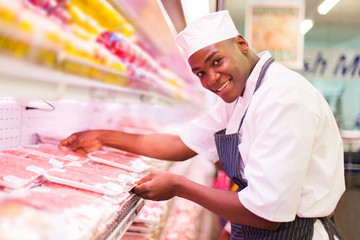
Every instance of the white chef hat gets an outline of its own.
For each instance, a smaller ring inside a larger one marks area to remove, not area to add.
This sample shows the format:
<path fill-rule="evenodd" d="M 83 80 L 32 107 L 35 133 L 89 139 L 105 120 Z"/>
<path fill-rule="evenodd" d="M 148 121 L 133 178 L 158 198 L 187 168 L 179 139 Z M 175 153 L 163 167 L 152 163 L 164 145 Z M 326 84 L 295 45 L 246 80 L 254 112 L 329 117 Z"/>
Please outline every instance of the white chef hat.
<path fill-rule="evenodd" d="M 239 34 L 238 30 L 236 28 L 234 23 L 227 10 L 215 12 L 200 17 L 196 19 L 188 25 L 184 30 L 180 32 L 176 38 L 176 42 L 181 49 L 185 59 L 187 60 L 192 54 L 201 49 L 212 44 L 235 37 Z"/>

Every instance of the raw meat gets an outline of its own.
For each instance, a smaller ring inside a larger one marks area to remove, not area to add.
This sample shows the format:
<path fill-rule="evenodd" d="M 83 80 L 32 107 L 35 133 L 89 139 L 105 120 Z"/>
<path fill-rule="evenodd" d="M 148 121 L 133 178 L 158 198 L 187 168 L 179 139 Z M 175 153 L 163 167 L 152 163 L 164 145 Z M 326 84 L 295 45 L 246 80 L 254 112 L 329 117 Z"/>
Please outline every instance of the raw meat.
<path fill-rule="evenodd" d="M 119 210 L 119 204 L 106 198 L 101 194 L 74 188 L 63 185 L 52 183 L 47 183 L 41 186 L 30 189 L 20 189 L 0 196 L 0 239 L 46 239 L 50 240 L 65 239 L 90 239 L 97 235 L 100 226 L 112 219 L 113 213 Z"/>
<path fill-rule="evenodd" d="M 109 152 L 101 151 L 97 151 L 92 153 L 91 152 L 91 157 L 96 157 L 101 158 L 108 161 L 113 161 L 122 165 L 129 166 L 131 167 L 132 166 L 132 162 L 138 160 L 139 158 L 139 156 L 133 154 L 127 153 L 115 152 L 107 151 Z"/>
<path fill-rule="evenodd" d="M 41 152 L 50 155 L 60 157 L 70 160 L 77 161 L 84 161 L 89 159 L 85 157 L 78 153 L 71 151 L 65 151 L 58 149 L 59 148 L 55 145 L 49 144 L 40 144 L 38 145 L 27 145 L 22 147 L 24 148 L 33 151 Z"/>
<path fill-rule="evenodd" d="M 25 158 L 31 159 L 32 161 L 43 162 L 47 162 L 51 164 L 55 167 L 62 167 L 66 164 L 71 162 L 71 160 L 54 156 L 51 157 L 47 155 L 42 155 L 42 153 L 38 152 L 30 152 L 29 150 L 23 149 L 12 149 L 8 150 L 2 150 L 1 153 L 8 154 Z"/>
<path fill-rule="evenodd" d="M 77 166 L 69 165 L 64 167 L 64 169 L 54 169 L 46 172 L 45 177 L 50 181 L 68 185 L 74 187 L 80 188 L 101 193 L 108 195 L 115 196 L 127 191 L 134 185 L 137 178 L 129 172 L 121 169 L 116 168 L 102 164 L 87 162 Z"/>
<path fill-rule="evenodd" d="M 7 197 L 1 200 L 1 202 L 7 202 L 18 203 L 22 205 L 26 205 L 34 208 L 54 212 L 58 212 L 62 211 L 67 208 L 77 207 L 83 204 L 88 204 L 92 203 L 98 199 L 102 197 L 102 195 L 97 193 L 92 192 L 69 187 L 64 185 L 54 184 L 56 183 L 51 183 L 46 185 L 46 187 L 41 186 L 41 187 L 32 188 L 31 190 L 25 190 L 20 193 L 22 194 L 17 194 L 14 192 Z"/>
<path fill-rule="evenodd" d="M 31 182 L 41 175 L 44 171 L 53 167 L 50 163 L 41 161 L 33 161 L 30 159 L 20 157 L 6 154 L 0 154 L 0 165 L 2 166 L 0 169 L 0 185 L 11 188 L 18 188 L 23 187 Z"/>
<path fill-rule="evenodd" d="M 142 161 L 140 157 L 129 153 L 115 152 L 110 151 L 106 152 L 107 151 L 95 151 L 97 152 L 90 153 L 89 156 L 90 159 L 96 162 L 100 162 L 105 164 L 124 169 L 135 172 L 141 172 L 149 168 L 149 165 L 148 165 Z"/>
<path fill-rule="evenodd" d="M 94 176 L 99 176 L 106 179 L 111 179 L 121 181 L 125 183 L 132 183 L 140 179 L 141 175 L 136 174 L 129 171 L 104 164 L 100 163 L 92 162 L 87 162 L 79 165 L 69 165 L 64 168 L 68 170 L 80 172 Z"/>
<path fill-rule="evenodd" d="M 167 221 L 167 223 L 162 235 L 161 240 L 168 240 L 179 239 L 186 240 L 197 239 L 198 233 L 198 229 L 200 221 L 199 220 L 201 216 L 202 207 L 193 202 L 187 200 L 182 198 L 175 198 L 174 208 L 170 216 Z"/>

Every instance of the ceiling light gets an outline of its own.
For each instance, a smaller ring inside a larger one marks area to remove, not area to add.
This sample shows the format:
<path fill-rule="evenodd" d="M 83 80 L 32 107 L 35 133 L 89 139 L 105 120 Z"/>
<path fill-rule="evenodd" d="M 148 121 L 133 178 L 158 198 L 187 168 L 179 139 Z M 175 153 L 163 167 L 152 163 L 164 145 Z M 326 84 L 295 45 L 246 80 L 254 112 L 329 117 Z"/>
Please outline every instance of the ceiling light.
<path fill-rule="evenodd" d="M 313 21 L 310 19 L 305 19 L 301 22 L 300 27 L 300 32 L 303 36 L 304 35 L 313 27 Z"/>
<path fill-rule="evenodd" d="M 322 15 L 326 15 L 340 0 L 325 0 L 324 2 L 319 5 L 317 9 L 318 9 L 318 13 Z"/>

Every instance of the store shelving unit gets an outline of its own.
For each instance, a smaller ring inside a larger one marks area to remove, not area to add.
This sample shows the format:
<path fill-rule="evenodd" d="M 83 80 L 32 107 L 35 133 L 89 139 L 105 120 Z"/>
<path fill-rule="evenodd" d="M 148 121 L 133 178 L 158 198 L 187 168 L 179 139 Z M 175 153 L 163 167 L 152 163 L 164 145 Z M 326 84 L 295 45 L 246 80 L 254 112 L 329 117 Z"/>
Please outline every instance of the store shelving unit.
<path fill-rule="evenodd" d="M 49 122 L 56 122 L 56 127 L 60 124 L 69 124 L 65 118 L 73 117 L 76 121 L 77 130 L 84 127 L 89 127 L 80 114 L 91 112 L 96 106 L 91 108 L 86 106 L 82 109 L 77 109 L 75 114 L 65 110 L 69 105 L 57 107 L 57 112 L 26 111 L 27 103 L 32 100 L 46 99 L 55 102 L 65 100 L 93 103 L 127 103 L 162 105 L 189 108 L 203 108 L 200 104 L 188 98 L 182 98 L 173 94 L 163 94 L 162 85 L 126 73 L 98 63 L 92 59 L 81 58 L 81 53 L 79 56 L 68 54 L 63 47 L 45 46 L 36 42 L 41 34 L 31 32 L 29 39 L 24 40 L 28 30 L 19 33 L 20 37 L 12 34 L 11 27 L 0 33 L 0 107 L 4 106 L 0 112 L 5 115 L 6 121 L 0 122 L 0 126 L 6 126 L 0 129 L 0 142 L 4 143 L 0 149 L 18 147 L 24 144 L 33 144 L 30 140 L 30 134 L 42 127 L 47 129 Z M 186 84 L 192 85 L 189 70 L 183 60 L 175 44 L 173 28 L 166 18 L 165 13 L 160 1 L 130 1 L 122 6 L 121 1 L 108 0 L 112 5 L 123 12 L 135 13 L 135 15 L 128 16 L 138 29 L 137 37 L 148 43 L 147 47 L 152 49 L 152 54 L 157 55 L 165 67 L 172 71 L 176 70 Z M 144 205 L 144 200 L 135 195 L 131 194 L 124 204 L 119 207 L 108 221 L 101 223 L 102 232 L 94 234 L 91 240 L 104 240 L 121 239 Z M 2 45 L 8 40 L 12 43 L 18 43 L 22 46 L 26 45 L 30 50 L 22 55 L 18 55 Z M 71 68 L 83 68 L 87 71 L 96 71 L 98 77 L 92 77 L 88 74 L 82 74 L 81 70 L 72 72 L 67 70 L 65 64 L 70 62 L 75 63 Z M 51 56 L 52 62 L 39 61 L 38 56 L 39 52 L 45 52 Z M 149 25 L 156 20 L 160 24 L 155 28 L 143 25 L 146 21 Z M 115 82 L 107 82 L 101 75 L 110 76 Z M 64 120 L 58 119 L 60 114 L 65 115 L 69 113 L 73 115 L 64 116 Z M 134 86 L 126 83 L 135 82 Z M 6 1 L 1 0 L 0 4 L 4 4 Z M 26 122 L 26 127 L 21 126 Z M 58 1 L 63 4 L 66 1 Z"/>
<path fill-rule="evenodd" d="M 68 73 L 58 70 L 20 60 L 7 56 L 0 56 L 0 85 L 2 93 L 15 98 L 22 99 L 42 98 L 47 99 L 63 99 L 86 100 L 90 101 L 99 99 L 107 101 L 120 102 L 150 102 L 162 104 L 188 105 L 189 101 L 184 101 L 168 97 L 160 94 L 154 91 L 144 90 L 111 84 Z M 130 79 L 153 89 L 157 86 L 152 86 L 140 79 L 113 71 L 113 74 L 123 81 L 127 81 Z M 104 71 L 111 72 L 111 69 L 103 69 Z"/>
<path fill-rule="evenodd" d="M 177 33 L 174 26 L 163 5 L 161 0 L 156 0 L 151 1 L 145 0 L 134 0 L 130 1 L 108 0 L 119 12 L 126 14 L 128 21 L 132 23 L 137 30 L 139 39 L 143 39 L 145 46 L 152 51 L 152 53 L 157 55 L 160 60 L 166 67 L 175 72 L 186 81 L 190 84 L 193 80 L 191 71 L 184 60 L 176 44 L 175 37 Z"/>
<path fill-rule="evenodd" d="M 16 26 L 9 25 L 8 19 L 4 21 L 0 45 L 0 83 L 3 90 L 0 93 L 3 97 L 5 92 L 7 96 L 34 98 L 38 97 L 50 99 L 60 99 L 64 98 L 84 100 L 96 100 L 100 99 L 114 101 L 141 101 L 181 105 L 199 105 L 193 100 L 177 96 L 180 93 L 173 92 L 167 82 L 161 79 L 151 80 L 149 75 L 142 78 L 127 74 L 124 69 L 119 71 L 95 62 L 99 60 L 96 56 L 86 57 L 80 55 L 97 54 L 88 52 L 89 48 L 99 48 L 101 44 L 95 44 L 94 36 L 87 40 L 79 38 L 80 43 L 73 43 L 65 37 L 55 37 L 56 40 L 44 40 L 55 34 L 49 27 L 43 27 L 36 31 L 31 27 L 19 27 L 28 24 L 29 18 L 19 20 Z M 133 37 L 137 38 L 152 54 L 157 56 L 155 60 L 160 60 L 159 64 L 171 71 L 175 71 L 186 83 L 191 85 L 192 78 L 189 70 L 181 56 L 174 39 L 174 28 L 168 19 L 160 1 L 143 1 L 125 2 L 109 0 L 108 2 L 135 26 L 135 32 Z M 85 45 L 87 41 L 93 43 L 76 53 L 77 50 L 67 50 Z M 17 27 L 23 29 L 14 34 L 11 29 Z M 16 47 L 21 48 L 21 53 L 13 52 Z M 135 82 L 134 86 L 129 86 L 128 81 Z M 68 51 L 75 51 L 75 55 L 66 53 Z M 111 78 L 116 84 L 106 82 Z M 199 85 L 195 85 L 188 89 L 195 89 Z M 148 26 L 156 23 L 156 28 Z M 162 92 L 164 87 L 169 89 L 165 90 L 166 94 Z M 62 42 L 56 47 L 56 41 Z M 68 35 L 76 36 L 66 31 Z M 59 5 L 65 2 L 60 0 Z M 91 76 L 95 72 L 96 77 Z"/>
<path fill-rule="evenodd" d="M 113 220 L 109 223 L 107 225 L 106 231 L 105 231 L 94 238 L 94 240 L 106 240 L 121 239 L 121 238 L 129 227 L 141 209 L 144 205 L 144 200 L 135 195 L 131 195 L 128 201 L 114 214 L 115 216 Z"/>

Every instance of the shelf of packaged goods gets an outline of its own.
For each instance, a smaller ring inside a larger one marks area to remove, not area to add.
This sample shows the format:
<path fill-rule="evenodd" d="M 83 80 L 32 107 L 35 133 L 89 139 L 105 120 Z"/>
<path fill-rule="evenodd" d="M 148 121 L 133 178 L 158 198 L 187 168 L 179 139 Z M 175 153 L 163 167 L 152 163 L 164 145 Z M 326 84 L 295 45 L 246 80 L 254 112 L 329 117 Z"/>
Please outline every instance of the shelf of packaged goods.
<path fill-rule="evenodd" d="M 117 76 L 118 80 L 123 82 L 132 81 L 140 85 L 144 86 L 145 90 L 103 82 L 98 80 L 80 76 L 80 75 L 71 74 L 57 69 L 35 64 L 6 56 L 0 56 L 0 96 L 10 96 L 14 98 L 23 99 L 43 98 L 44 99 L 56 99 L 65 98 L 81 100 L 100 100 L 116 102 L 150 102 L 170 104 L 186 104 L 186 101 L 184 101 L 165 96 L 153 91 L 153 86 L 139 79 L 122 74 L 109 69 L 102 68 L 97 66 L 98 71 L 110 72 Z M 74 58 L 70 60 L 74 63 Z"/>
<path fill-rule="evenodd" d="M 143 0 L 129 1 L 107 0 L 116 10 L 123 14 L 126 18 L 134 27 L 136 29 L 135 34 L 146 48 L 151 49 L 152 54 L 156 55 L 158 61 L 167 68 L 177 74 L 188 83 L 192 83 L 193 81 L 192 73 L 186 62 L 183 58 L 175 40 L 177 33 L 175 28 L 163 5 L 162 1 L 153 1 Z M 171 4 L 175 11 L 181 4 L 175 2 Z"/>
<path fill-rule="evenodd" d="M 131 195 L 130 199 L 126 202 L 124 206 L 121 207 L 118 212 L 115 213 L 115 216 L 111 223 L 108 224 L 105 231 L 93 239 L 96 240 L 111 240 L 120 239 L 129 227 L 144 205 L 144 200 L 136 195 Z"/>

